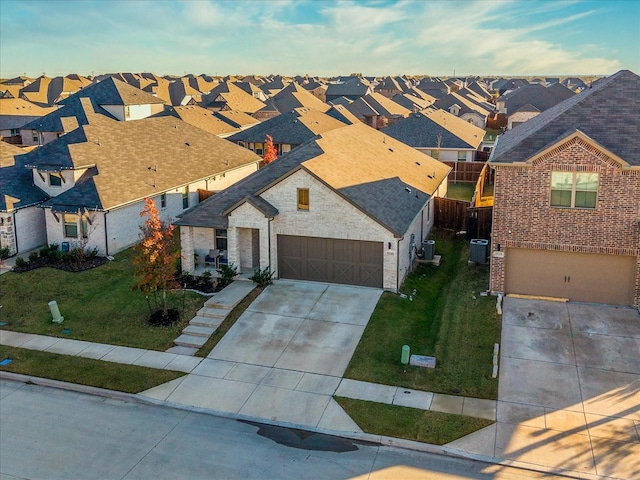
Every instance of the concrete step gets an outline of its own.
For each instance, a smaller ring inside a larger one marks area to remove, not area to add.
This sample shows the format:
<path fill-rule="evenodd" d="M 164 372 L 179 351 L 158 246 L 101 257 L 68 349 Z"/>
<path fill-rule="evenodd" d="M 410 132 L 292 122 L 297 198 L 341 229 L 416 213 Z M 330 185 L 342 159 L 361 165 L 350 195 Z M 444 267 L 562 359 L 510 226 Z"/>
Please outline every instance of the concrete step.
<path fill-rule="evenodd" d="M 207 317 L 195 316 L 189 323 L 190 325 L 195 326 L 206 327 L 211 328 L 215 330 L 219 327 L 223 320 L 222 318 L 217 318 Z"/>
<path fill-rule="evenodd" d="M 185 334 L 181 334 L 174 342 L 175 345 L 180 346 L 195 348 L 201 348 L 208 339 L 207 337 L 197 336 Z"/>
<path fill-rule="evenodd" d="M 199 349 L 194 347 L 176 346 L 174 346 L 166 350 L 166 353 L 170 353 L 179 355 L 190 356 L 194 356 L 195 354 Z"/>
<path fill-rule="evenodd" d="M 252 291 L 255 287 L 254 283 L 249 281 L 236 280 L 219 292 L 213 295 L 210 299 L 205 302 L 206 306 L 221 308 L 226 308 L 230 310 L 234 307 Z"/>
<path fill-rule="evenodd" d="M 196 336 L 200 336 L 208 338 L 212 335 L 215 329 L 207 326 L 189 325 L 181 332 L 184 334 Z"/>
<path fill-rule="evenodd" d="M 215 318 L 219 318 L 224 319 L 228 315 L 230 311 L 229 309 L 221 308 L 210 307 L 206 305 L 200 309 L 196 314 L 197 316 Z"/>

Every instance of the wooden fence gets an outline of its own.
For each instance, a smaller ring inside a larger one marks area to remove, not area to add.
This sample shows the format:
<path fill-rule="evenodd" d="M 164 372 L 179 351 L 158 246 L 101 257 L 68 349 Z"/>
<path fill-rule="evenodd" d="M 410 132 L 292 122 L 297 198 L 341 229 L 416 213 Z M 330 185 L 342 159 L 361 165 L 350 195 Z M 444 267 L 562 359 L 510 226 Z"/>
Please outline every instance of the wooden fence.
<path fill-rule="evenodd" d="M 449 182 L 460 183 L 476 183 L 485 164 L 485 162 L 453 162 L 445 161 L 444 163 L 453 168 L 449 174 L 448 179 Z M 485 152 L 477 152 L 481 154 Z"/>
<path fill-rule="evenodd" d="M 206 199 L 207 198 L 215 194 L 215 192 L 207 190 L 202 189 L 198 189 L 198 195 L 199 199 L 198 201 L 199 203 Z"/>
<path fill-rule="evenodd" d="M 478 238 L 489 239 L 491 233 L 492 207 L 472 207 L 470 202 L 463 201 L 445 198 L 435 198 L 435 208 L 434 227 L 456 231 L 467 231 L 467 238 Z"/>

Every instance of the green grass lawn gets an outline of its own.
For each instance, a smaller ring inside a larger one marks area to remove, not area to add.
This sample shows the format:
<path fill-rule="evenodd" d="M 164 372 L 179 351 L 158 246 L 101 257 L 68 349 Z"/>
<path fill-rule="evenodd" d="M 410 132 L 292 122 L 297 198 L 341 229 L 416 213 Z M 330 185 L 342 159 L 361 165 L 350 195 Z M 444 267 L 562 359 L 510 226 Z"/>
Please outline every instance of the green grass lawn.
<path fill-rule="evenodd" d="M 479 295 L 488 288 L 488 266 L 468 265 L 469 245 L 467 239 L 453 239 L 449 233 L 436 234 L 436 254 L 443 255 L 440 267 L 421 264 L 408 276 L 401 291 L 409 295 L 415 288 L 416 292 L 412 302 L 388 291 L 383 293 L 345 374 L 348 378 L 427 391 L 490 399 L 497 399 L 498 380 L 491 378 L 493 349 L 494 343 L 500 342 L 500 323 L 495 308 L 495 297 Z M 434 356 L 437 362 L 435 370 L 400 364 L 401 349 L 404 344 L 411 346 L 411 353 Z"/>
<path fill-rule="evenodd" d="M 149 327 L 146 322 L 150 312 L 144 297 L 139 291 L 132 290 L 133 283 L 132 248 L 115 255 L 115 260 L 96 268 L 77 273 L 72 273 L 50 268 L 42 268 L 19 274 L 11 272 L 0 275 L 0 320 L 7 323 L 2 329 L 23 332 L 162 351 L 168 349 L 195 313 L 206 302 L 206 297 L 191 292 L 170 294 L 171 305 L 182 310 L 182 318 L 180 323 L 170 327 Z M 54 324 L 47 303 L 55 299 L 65 320 L 62 324 Z M 62 332 L 68 329 L 69 333 Z"/>
<path fill-rule="evenodd" d="M 493 423 L 489 420 L 431 411 L 427 411 L 405 407 L 339 397 L 335 397 L 336 401 L 342 406 L 349 415 L 365 432 L 375 434 L 418 441 L 436 445 L 443 445 Z"/>
<path fill-rule="evenodd" d="M 471 201 L 473 194 L 475 190 L 475 183 L 457 183 L 449 182 L 447 188 L 447 198 L 458 200 L 467 201 Z"/>
<path fill-rule="evenodd" d="M 183 376 L 182 372 L 155 369 L 138 366 L 120 364 L 85 358 L 24 349 L 0 345 L 0 361 L 8 358 L 13 361 L 7 365 L 0 366 L 0 371 L 4 371 L 63 381 L 130 393 L 138 393 L 161 384 Z"/>

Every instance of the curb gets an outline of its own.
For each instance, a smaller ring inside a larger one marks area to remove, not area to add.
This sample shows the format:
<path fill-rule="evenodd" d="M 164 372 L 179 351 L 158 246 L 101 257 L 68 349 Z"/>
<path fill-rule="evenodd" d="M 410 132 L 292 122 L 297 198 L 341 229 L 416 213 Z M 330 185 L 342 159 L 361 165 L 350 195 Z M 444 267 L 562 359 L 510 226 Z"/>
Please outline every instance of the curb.
<path fill-rule="evenodd" d="M 493 457 L 475 454 L 444 446 L 429 444 L 411 440 L 366 433 L 337 431 L 250 416 L 175 403 L 146 397 L 142 395 L 116 391 L 95 387 L 4 371 L 0 371 L 0 380 L 8 380 L 28 384 L 58 389 L 119 400 L 125 402 L 134 402 L 147 405 L 160 406 L 190 412 L 205 414 L 233 420 L 295 429 L 352 440 L 357 443 L 364 442 L 376 445 L 470 460 L 529 471 L 558 475 L 566 478 L 579 479 L 604 480 L 611 478 L 587 473 L 569 471 L 512 460 L 499 460 Z"/>

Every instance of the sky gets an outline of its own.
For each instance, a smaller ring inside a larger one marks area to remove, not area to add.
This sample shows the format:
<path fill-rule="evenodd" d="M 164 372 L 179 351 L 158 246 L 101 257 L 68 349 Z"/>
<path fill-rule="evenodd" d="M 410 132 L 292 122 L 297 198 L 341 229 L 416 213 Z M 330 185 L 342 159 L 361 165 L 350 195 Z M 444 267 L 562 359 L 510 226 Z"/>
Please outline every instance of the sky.
<path fill-rule="evenodd" d="M 86 75 L 116 72 L 151 72 L 161 75 L 205 74 L 214 75 L 308 75 L 324 77 L 357 73 L 374 76 L 399 75 L 558 75 L 608 75 L 625 68 L 640 74 L 640 0 L 591 0 L 368 0 L 364 1 L 294 0 L 129 0 L 68 1 L 0 0 L 0 77 L 79 74 Z"/>

